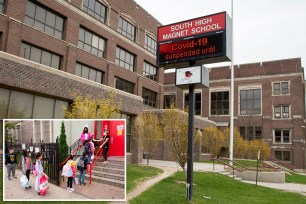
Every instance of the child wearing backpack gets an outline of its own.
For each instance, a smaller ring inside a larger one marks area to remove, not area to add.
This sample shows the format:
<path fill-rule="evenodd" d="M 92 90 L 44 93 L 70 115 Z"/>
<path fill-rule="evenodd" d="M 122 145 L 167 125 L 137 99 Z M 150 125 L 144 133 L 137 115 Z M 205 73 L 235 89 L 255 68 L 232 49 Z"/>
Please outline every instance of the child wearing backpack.
<path fill-rule="evenodd" d="M 86 185 L 85 181 L 86 167 L 88 163 L 88 154 L 85 153 L 87 152 L 83 152 L 83 154 L 82 159 L 81 157 L 77 164 L 77 168 L 80 172 L 79 179 L 79 184 L 82 185 Z"/>
<path fill-rule="evenodd" d="M 73 159 L 73 155 L 71 155 L 70 154 L 69 159 L 65 165 L 64 164 L 63 170 L 63 172 L 65 167 L 65 169 L 70 166 L 70 170 L 68 170 L 72 172 L 67 173 L 68 180 L 67 181 L 67 190 L 68 192 L 72 192 L 75 190 L 72 187 L 73 180 L 75 176 L 76 172 L 75 166 L 76 166 L 75 160 L 74 162 Z"/>

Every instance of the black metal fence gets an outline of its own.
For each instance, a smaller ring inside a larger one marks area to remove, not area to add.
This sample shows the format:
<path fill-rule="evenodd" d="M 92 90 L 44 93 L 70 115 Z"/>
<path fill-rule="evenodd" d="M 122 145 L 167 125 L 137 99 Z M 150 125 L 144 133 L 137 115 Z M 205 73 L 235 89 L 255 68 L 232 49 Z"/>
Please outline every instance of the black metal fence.
<path fill-rule="evenodd" d="M 30 149 L 30 147 L 33 147 L 33 151 L 31 152 L 31 156 L 33 163 L 35 160 L 35 155 L 34 153 L 36 148 L 39 148 L 39 150 L 42 154 L 43 158 L 42 160 L 42 164 L 44 171 L 44 173 L 48 175 L 49 179 L 49 182 L 54 183 L 52 184 L 60 185 L 60 170 L 58 166 L 59 162 L 60 164 L 59 157 L 59 147 L 58 138 L 57 138 L 55 143 L 45 143 L 42 141 L 39 143 L 32 143 L 26 144 L 26 149 Z M 13 147 L 17 155 L 18 160 L 17 158 L 18 166 L 20 163 L 20 159 L 22 150 L 22 146 L 20 144 L 18 145 L 13 145 Z"/>

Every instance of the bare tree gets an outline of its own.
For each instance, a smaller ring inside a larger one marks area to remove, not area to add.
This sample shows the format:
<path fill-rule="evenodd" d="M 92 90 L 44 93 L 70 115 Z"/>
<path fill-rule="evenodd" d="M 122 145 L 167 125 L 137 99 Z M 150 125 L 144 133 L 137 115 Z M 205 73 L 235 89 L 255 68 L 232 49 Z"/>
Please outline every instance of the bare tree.
<path fill-rule="evenodd" d="M 186 171 L 185 166 L 187 162 L 188 158 L 188 114 L 185 112 L 180 110 L 174 109 L 174 106 L 171 106 L 170 109 L 165 110 L 163 114 L 162 113 L 162 118 L 161 122 L 163 127 L 164 136 L 164 140 L 168 147 L 169 147 L 172 154 L 175 160 L 180 166 L 183 170 L 186 177 Z M 195 134 L 195 141 L 197 141 L 197 134 Z"/>
<path fill-rule="evenodd" d="M 147 166 L 148 168 L 150 155 L 155 151 L 158 145 L 158 144 L 162 138 L 162 133 L 161 128 L 158 117 L 156 114 L 149 112 L 143 112 L 138 116 L 136 120 L 135 131 L 136 135 L 141 141 L 143 151 L 147 154 Z"/>

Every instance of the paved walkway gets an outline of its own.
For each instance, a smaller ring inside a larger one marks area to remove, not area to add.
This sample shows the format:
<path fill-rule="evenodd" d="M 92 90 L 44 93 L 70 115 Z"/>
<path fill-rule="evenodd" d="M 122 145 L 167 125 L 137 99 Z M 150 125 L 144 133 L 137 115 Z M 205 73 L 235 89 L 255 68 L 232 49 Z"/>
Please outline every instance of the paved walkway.
<path fill-rule="evenodd" d="M 306 196 L 306 185 L 302 184 L 288 183 L 272 183 L 262 182 L 258 182 L 257 184 L 261 186 L 263 186 L 276 189 L 292 192 L 299 193 L 305 196 Z M 243 182 L 252 184 L 256 184 L 257 183 L 255 181 L 251 181 L 241 180 Z"/>
<path fill-rule="evenodd" d="M 61 187 L 57 186 L 53 184 L 49 183 L 49 189 L 45 196 L 39 196 L 35 190 L 35 177 L 32 173 L 30 176 L 30 184 L 33 188 L 27 189 L 23 188 L 19 180 L 22 175 L 21 171 L 16 170 L 17 179 L 12 178 L 9 182 L 6 176 L 6 168 L 4 168 L 4 191 L 5 189 L 4 198 L 7 201 L 13 200 L 20 201 L 25 201 L 32 200 L 38 201 L 67 200 L 83 201 L 106 200 L 124 200 L 124 188 L 115 187 L 108 185 L 98 183 L 94 182 L 91 185 L 87 180 L 87 185 L 83 186 L 78 185 L 74 185 L 75 192 L 70 193 L 66 191 L 66 183 L 61 183 Z"/>
<path fill-rule="evenodd" d="M 16 169 L 16 173 L 17 179 L 13 178 L 9 181 L 7 178 L 6 168 L 4 168 L 4 189 L 5 193 L 4 194 L 4 198 L 6 201 L 13 200 L 24 200 L 22 201 L 35 200 L 39 201 L 44 200 L 78 200 L 91 200 L 88 197 L 74 193 L 70 193 L 65 190 L 67 189 L 64 189 L 50 183 L 49 184 L 49 189 L 46 194 L 45 196 L 39 196 L 35 190 L 35 176 L 31 174 L 30 177 L 30 184 L 33 188 L 27 189 L 23 188 L 19 180 L 20 179 L 22 175 L 21 171 L 17 170 Z"/>

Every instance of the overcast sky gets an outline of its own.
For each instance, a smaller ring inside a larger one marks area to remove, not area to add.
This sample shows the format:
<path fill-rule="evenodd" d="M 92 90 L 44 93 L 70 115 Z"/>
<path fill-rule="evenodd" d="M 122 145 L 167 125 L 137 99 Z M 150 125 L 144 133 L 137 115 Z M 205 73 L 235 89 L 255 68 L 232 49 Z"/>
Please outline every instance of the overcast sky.
<path fill-rule="evenodd" d="M 240 64 L 258 62 L 290 58 L 301 57 L 302 61 L 302 66 L 306 68 L 306 0 L 234 0 L 234 64 Z M 146 10 L 160 22 L 164 25 L 207 15 L 219 12 L 226 11 L 231 17 L 231 0 L 135 0 L 138 4 Z"/>

